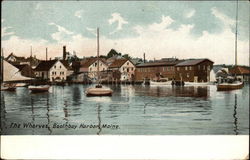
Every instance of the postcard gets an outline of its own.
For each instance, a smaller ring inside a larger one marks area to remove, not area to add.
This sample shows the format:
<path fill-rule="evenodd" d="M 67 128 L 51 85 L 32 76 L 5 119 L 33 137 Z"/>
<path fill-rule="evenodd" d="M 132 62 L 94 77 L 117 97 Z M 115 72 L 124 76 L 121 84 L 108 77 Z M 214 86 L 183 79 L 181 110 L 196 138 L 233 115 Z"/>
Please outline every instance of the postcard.
<path fill-rule="evenodd" d="M 155 155 L 165 155 L 156 157 L 148 155 L 149 148 L 144 149 L 146 156 L 138 158 L 167 158 L 161 148 L 167 143 L 178 146 L 183 145 L 183 140 L 192 146 L 192 140 L 198 149 L 201 144 L 197 141 L 210 145 L 225 146 L 229 141 L 236 142 L 233 150 L 237 153 L 227 158 L 244 158 L 248 156 L 247 148 L 248 143 L 244 143 L 249 137 L 249 83 L 250 79 L 249 32 L 249 1 L 110 1 L 2 1 L 1 31 L 1 136 L 5 150 L 0 154 L 4 157 L 25 158 L 22 154 L 16 157 L 10 154 L 8 148 L 14 141 L 22 143 L 19 136 L 25 140 L 33 139 L 29 147 L 37 146 L 39 139 L 48 138 L 46 144 L 52 143 L 50 138 L 61 138 L 73 146 L 69 141 L 88 142 L 86 146 L 91 146 L 101 141 L 120 141 L 120 147 L 127 145 L 129 154 L 135 154 L 131 148 L 139 148 L 138 154 L 150 142 L 157 141 L 158 145 L 150 145 L 153 152 L 156 147 Z M 140 140 L 133 147 L 126 142 Z M 224 158 L 215 153 L 211 159 Z M 32 157 L 26 154 L 26 158 L 45 158 L 44 156 Z M 171 156 L 171 158 L 182 159 L 186 157 Z M 242 146 L 242 151 L 235 151 L 238 146 Z M 74 156 L 76 149 L 72 153 L 74 158 L 83 158 Z M 108 156 L 102 152 L 105 158 L 113 158 Z M 133 157 L 113 157 L 117 159 Z M 210 144 L 215 140 L 219 144 Z M 113 154 L 107 149 L 105 153 Z M 88 147 L 88 154 L 92 153 Z"/>

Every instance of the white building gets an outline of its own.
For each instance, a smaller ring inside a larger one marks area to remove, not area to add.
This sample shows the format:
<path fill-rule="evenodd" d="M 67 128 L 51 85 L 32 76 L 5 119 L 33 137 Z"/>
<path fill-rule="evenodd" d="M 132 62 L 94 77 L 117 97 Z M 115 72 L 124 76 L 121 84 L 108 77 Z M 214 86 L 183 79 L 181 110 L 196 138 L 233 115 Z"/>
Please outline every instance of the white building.
<path fill-rule="evenodd" d="M 96 58 L 88 58 L 86 59 L 81 62 L 80 63 L 80 67 L 79 72 L 83 73 L 87 73 L 89 78 L 93 80 L 96 80 L 97 78 L 98 63 L 98 59 Z M 103 72 L 107 71 L 108 67 L 108 66 L 105 61 L 106 60 L 104 60 L 100 58 L 99 61 L 99 68 L 100 74 Z"/>
<path fill-rule="evenodd" d="M 49 61 L 41 61 L 35 69 L 36 78 L 37 77 L 45 80 L 54 81 L 65 81 L 67 77 L 68 76 L 69 76 L 71 72 L 68 65 L 66 61 L 58 60 L 51 60 Z"/>
<path fill-rule="evenodd" d="M 134 80 L 135 68 L 136 68 L 135 66 L 130 60 L 126 59 L 117 59 L 109 66 L 109 70 L 113 70 L 112 71 L 118 70 L 121 74 L 120 80 L 123 81 L 127 80 L 129 81 Z"/>

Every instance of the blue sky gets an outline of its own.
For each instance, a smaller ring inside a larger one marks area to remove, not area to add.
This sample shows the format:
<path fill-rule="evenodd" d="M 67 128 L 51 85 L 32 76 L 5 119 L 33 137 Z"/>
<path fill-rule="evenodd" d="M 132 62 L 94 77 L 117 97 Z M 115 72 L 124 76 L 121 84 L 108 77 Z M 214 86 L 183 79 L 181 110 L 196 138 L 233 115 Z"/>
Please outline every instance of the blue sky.
<path fill-rule="evenodd" d="M 129 54 L 135 57 L 142 57 L 143 53 L 146 53 L 147 58 L 154 58 L 159 59 L 165 57 L 190 58 L 209 58 L 216 63 L 234 64 L 234 45 L 235 17 L 236 1 L 230 1 L 169 1 L 96 1 L 92 2 L 84 1 L 48 1 L 44 2 L 40 1 L 14 1 L 8 2 L 4 1 L 2 4 L 2 44 L 6 55 L 12 52 L 17 55 L 28 56 L 31 44 L 34 49 L 34 53 L 40 58 L 44 59 L 45 46 L 49 48 L 49 55 L 52 57 L 61 55 L 62 51 L 62 45 L 67 45 L 67 49 L 71 52 L 74 50 L 80 57 L 85 56 L 96 55 L 96 28 L 100 27 L 101 54 L 106 54 L 112 47 L 120 52 Z M 249 3 L 246 1 L 239 1 L 239 30 L 238 49 L 239 55 L 238 59 L 239 63 L 249 65 Z"/>

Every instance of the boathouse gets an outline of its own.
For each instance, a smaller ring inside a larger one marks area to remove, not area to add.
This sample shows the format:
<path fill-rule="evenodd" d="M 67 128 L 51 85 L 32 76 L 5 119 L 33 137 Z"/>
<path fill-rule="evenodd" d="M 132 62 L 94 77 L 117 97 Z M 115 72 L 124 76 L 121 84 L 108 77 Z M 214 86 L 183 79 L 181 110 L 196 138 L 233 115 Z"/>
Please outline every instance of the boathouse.
<path fill-rule="evenodd" d="M 183 62 L 183 60 L 173 59 L 168 59 L 166 60 L 160 60 L 152 62 L 143 63 L 136 66 L 135 77 L 136 81 L 143 81 L 141 80 L 147 79 L 156 80 L 162 78 L 166 78 L 170 80 L 173 80 L 175 77 L 175 73 L 174 66 L 179 63 L 182 62 Z"/>
<path fill-rule="evenodd" d="M 210 59 L 189 59 L 175 65 L 175 80 L 179 81 L 192 82 L 209 82 L 210 80 L 210 71 L 212 70 L 214 61 L 213 63 Z"/>

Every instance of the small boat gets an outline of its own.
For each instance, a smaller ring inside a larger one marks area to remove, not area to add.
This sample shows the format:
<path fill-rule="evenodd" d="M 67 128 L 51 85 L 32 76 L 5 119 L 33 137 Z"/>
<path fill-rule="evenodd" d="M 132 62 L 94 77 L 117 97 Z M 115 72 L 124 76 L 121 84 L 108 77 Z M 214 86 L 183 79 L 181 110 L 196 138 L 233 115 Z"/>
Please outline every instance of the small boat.
<path fill-rule="evenodd" d="M 25 87 L 29 85 L 26 83 L 18 83 L 17 82 L 16 87 Z"/>
<path fill-rule="evenodd" d="M 156 81 L 150 80 L 150 85 L 172 85 L 172 81 L 168 81 L 168 79 L 161 78 L 161 79 Z"/>
<path fill-rule="evenodd" d="M 99 28 L 97 28 L 97 85 L 95 87 L 91 87 L 86 90 L 85 92 L 86 96 L 112 96 L 113 91 L 109 88 L 103 88 L 101 84 L 100 85 L 99 70 Z"/>
<path fill-rule="evenodd" d="M 244 82 L 242 81 L 237 80 L 237 78 L 236 74 L 234 75 L 228 76 L 227 79 L 228 77 L 228 82 L 224 82 L 224 83 L 217 84 L 217 91 L 224 91 L 231 90 L 240 89 L 244 87 Z M 236 17 L 236 21 L 235 36 L 235 66 L 237 66 L 237 35 L 238 31 L 237 33 L 238 16 L 238 0 L 237 1 Z"/>
<path fill-rule="evenodd" d="M 104 88 L 100 85 L 96 85 L 96 87 L 94 88 L 88 88 L 86 91 L 86 96 L 112 96 L 113 91 L 109 88 Z"/>
<path fill-rule="evenodd" d="M 49 85 L 43 85 L 35 86 L 31 85 L 27 88 L 33 93 L 48 92 L 48 91 L 50 87 Z"/>
<path fill-rule="evenodd" d="M 238 81 L 236 81 L 232 83 L 222 83 L 217 85 L 217 91 L 225 91 L 239 89 L 243 88 L 244 84 L 245 83 Z"/>
<path fill-rule="evenodd" d="M 1 91 L 15 91 L 16 89 L 16 84 L 12 83 L 10 84 L 2 84 L 1 87 Z"/>
<path fill-rule="evenodd" d="M 204 86 L 212 84 L 213 83 L 205 82 L 184 82 L 185 84 L 185 86 Z"/>

